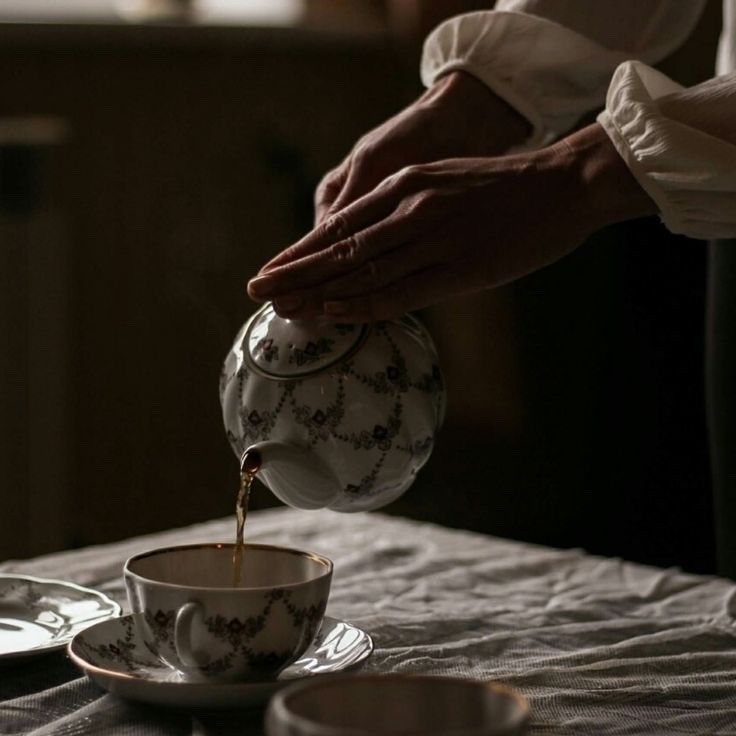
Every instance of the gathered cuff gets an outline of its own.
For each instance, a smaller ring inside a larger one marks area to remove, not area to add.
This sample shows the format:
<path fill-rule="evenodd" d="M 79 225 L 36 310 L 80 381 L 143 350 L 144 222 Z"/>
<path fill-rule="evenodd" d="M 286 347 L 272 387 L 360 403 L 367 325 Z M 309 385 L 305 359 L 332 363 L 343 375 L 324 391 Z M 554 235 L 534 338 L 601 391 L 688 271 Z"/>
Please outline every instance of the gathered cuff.
<path fill-rule="evenodd" d="M 548 143 L 570 130 L 586 112 L 602 107 L 612 71 L 627 57 L 621 52 L 610 50 L 582 35 L 550 20 L 524 13 L 497 11 L 482 11 L 454 17 L 440 24 L 426 39 L 422 56 L 421 73 L 423 84 L 428 87 L 441 77 L 452 71 L 464 71 L 476 77 L 530 122 L 533 131 L 525 144 L 525 148 L 534 148 Z"/>
<path fill-rule="evenodd" d="M 682 87 L 642 62 L 629 61 L 619 66 L 612 79 L 607 97 L 606 108 L 598 117 L 599 122 L 641 186 L 658 206 L 662 221 L 670 231 L 699 239 L 736 237 L 736 145 L 663 114 L 660 103 L 666 98 L 671 99 L 683 91 Z M 705 88 L 704 94 L 719 94 L 717 81 Z M 694 97 L 692 104 L 699 104 Z"/>

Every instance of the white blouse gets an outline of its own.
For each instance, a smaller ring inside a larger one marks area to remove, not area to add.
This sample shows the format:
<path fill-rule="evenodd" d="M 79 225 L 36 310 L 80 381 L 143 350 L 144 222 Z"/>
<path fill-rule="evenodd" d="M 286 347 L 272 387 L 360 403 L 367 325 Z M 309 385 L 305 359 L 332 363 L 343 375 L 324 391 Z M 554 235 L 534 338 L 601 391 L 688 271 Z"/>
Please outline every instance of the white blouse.
<path fill-rule="evenodd" d="M 526 146 L 534 147 L 546 144 L 570 130 L 584 114 L 606 105 L 598 120 L 637 179 L 659 207 L 663 221 L 671 231 L 702 239 L 736 237 L 736 0 L 724 0 L 724 26 L 717 59 L 717 77 L 687 90 L 650 67 L 680 46 L 691 33 L 703 11 L 706 0 L 623 0 L 592 3 L 588 0 L 499 0 L 495 10 L 465 14 L 443 22 L 425 41 L 421 70 L 423 83 L 429 87 L 441 75 L 461 69 L 476 76 L 529 120 L 534 130 Z"/>

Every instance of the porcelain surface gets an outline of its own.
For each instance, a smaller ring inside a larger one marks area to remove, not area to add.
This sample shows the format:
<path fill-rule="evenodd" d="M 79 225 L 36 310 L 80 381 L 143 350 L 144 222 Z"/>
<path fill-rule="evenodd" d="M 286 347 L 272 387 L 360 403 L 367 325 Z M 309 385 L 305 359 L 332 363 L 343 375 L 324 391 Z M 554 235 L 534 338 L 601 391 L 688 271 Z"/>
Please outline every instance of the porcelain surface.
<path fill-rule="evenodd" d="M 118 616 L 122 613 L 121 607 L 102 593 L 70 583 L 27 576 L 0 574 L 0 661 L 7 661 L 41 654 L 62 648 L 79 632 L 97 622 Z"/>
<path fill-rule="evenodd" d="M 339 736 L 520 736 L 525 733 L 529 715 L 529 702 L 516 690 L 500 683 L 455 677 L 391 673 L 387 674 L 363 674 L 294 684 L 278 694 L 270 701 L 265 721 L 267 736 L 312 736 L 319 734 Z"/>
<path fill-rule="evenodd" d="M 332 563 L 324 557 L 301 551 L 266 545 L 245 544 L 243 556 L 242 585 L 232 585 L 233 544 L 199 544 L 155 550 L 135 556 L 127 561 L 124 568 L 124 578 L 132 611 L 144 614 L 137 622 L 141 627 L 139 635 L 149 651 L 193 680 L 258 680 L 274 675 L 300 657 L 319 630 L 327 604 L 332 576 Z"/>
<path fill-rule="evenodd" d="M 149 651 L 139 634 L 142 614 L 131 614 L 90 627 L 74 638 L 68 648 L 69 656 L 100 687 L 120 697 L 153 704 L 189 708 L 246 708 L 263 704 L 278 689 L 304 678 L 347 671 L 362 664 L 373 652 L 373 642 L 367 633 L 356 627 L 325 616 L 321 629 L 301 658 L 281 672 L 276 678 L 255 682 L 226 683 L 185 681 L 179 672 L 165 665 Z"/>
<path fill-rule="evenodd" d="M 377 508 L 391 502 L 407 490 L 430 455 L 445 412 L 444 383 L 435 347 L 427 330 L 409 314 L 399 320 L 368 325 L 339 325 L 326 320 L 292 321 L 279 318 L 267 303 L 241 329 L 223 366 L 219 391 L 228 441 L 239 459 L 247 448 L 258 450 L 264 461 L 257 475 L 281 501 L 298 508 L 329 508 L 340 511 L 359 511 Z"/>

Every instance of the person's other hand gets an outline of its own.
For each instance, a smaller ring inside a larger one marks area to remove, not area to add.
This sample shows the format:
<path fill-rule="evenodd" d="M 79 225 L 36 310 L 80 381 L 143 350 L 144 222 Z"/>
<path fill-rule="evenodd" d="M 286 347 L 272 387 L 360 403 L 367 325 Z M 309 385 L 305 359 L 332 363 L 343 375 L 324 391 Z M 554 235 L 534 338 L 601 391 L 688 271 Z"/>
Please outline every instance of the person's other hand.
<path fill-rule="evenodd" d="M 399 113 L 362 137 L 342 163 L 323 178 L 315 193 L 315 225 L 319 224 L 329 215 L 342 209 L 371 190 L 385 178 L 407 166 L 455 157 L 500 155 L 514 145 L 524 141 L 531 129 L 527 121 L 481 82 L 465 72 L 456 71 L 440 79 L 417 100 Z"/>
<path fill-rule="evenodd" d="M 587 236 L 607 223 L 655 212 L 654 205 L 629 172 L 601 127 L 596 124 L 556 145 L 534 153 L 496 158 L 451 159 L 404 169 L 349 206 L 330 217 L 300 241 L 282 253 L 281 262 L 248 283 L 249 295 L 257 301 L 273 300 L 278 315 L 289 318 L 304 318 L 323 314 L 342 322 L 372 321 L 392 318 L 451 296 L 501 285 L 557 260 L 578 246 Z"/>

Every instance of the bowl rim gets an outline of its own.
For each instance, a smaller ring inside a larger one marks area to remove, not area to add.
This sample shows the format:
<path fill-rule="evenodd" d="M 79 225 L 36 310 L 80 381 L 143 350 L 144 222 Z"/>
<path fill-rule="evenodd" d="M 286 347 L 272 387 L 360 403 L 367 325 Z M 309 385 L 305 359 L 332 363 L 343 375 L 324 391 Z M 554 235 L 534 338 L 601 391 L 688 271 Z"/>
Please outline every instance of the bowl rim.
<path fill-rule="evenodd" d="M 516 708 L 509 722 L 499 736 L 514 734 L 529 721 L 530 707 L 527 698 L 516 689 L 499 681 L 490 679 L 486 680 L 443 675 L 399 673 L 368 673 L 353 675 L 338 675 L 326 676 L 313 680 L 297 682 L 278 692 L 272 697 L 267 710 L 266 721 L 278 719 L 280 723 L 292 725 L 302 729 L 304 734 L 326 736 L 376 736 L 377 732 L 358 727 L 344 728 L 330 725 L 293 712 L 288 705 L 288 700 L 303 690 L 315 690 L 322 687 L 343 683 L 359 681 L 367 683 L 379 681 L 391 681 L 397 684 L 409 681 L 436 681 L 470 686 L 509 698 L 514 702 Z M 485 732 L 480 727 L 460 728 L 443 732 L 443 736 L 482 736 Z M 420 731 L 405 731 L 403 736 L 419 736 Z M 272 733 L 267 727 L 267 736 Z"/>
<path fill-rule="evenodd" d="M 205 542 L 156 548 L 130 556 L 126 561 L 123 567 L 124 578 L 139 581 L 145 584 L 178 590 L 226 593 L 233 595 L 241 594 L 245 592 L 294 589 L 314 584 L 332 575 L 334 564 L 329 558 L 310 551 L 269 544 L 247 543 L 243 545 L 244 552 L 256 549 L 289 554 L 308 559 L 323 566 L 323 570 L 313 578 L 291 583 L 285 583 L 274 585 L 233 587 L 229 586 L 200 586 L 172 583 L 146 576 L 132 570 L 130 566 L 143 559 L 167 553 L 206 548 L 227 549 L 233 550 L 235 543 L 215 542 Z"/>

